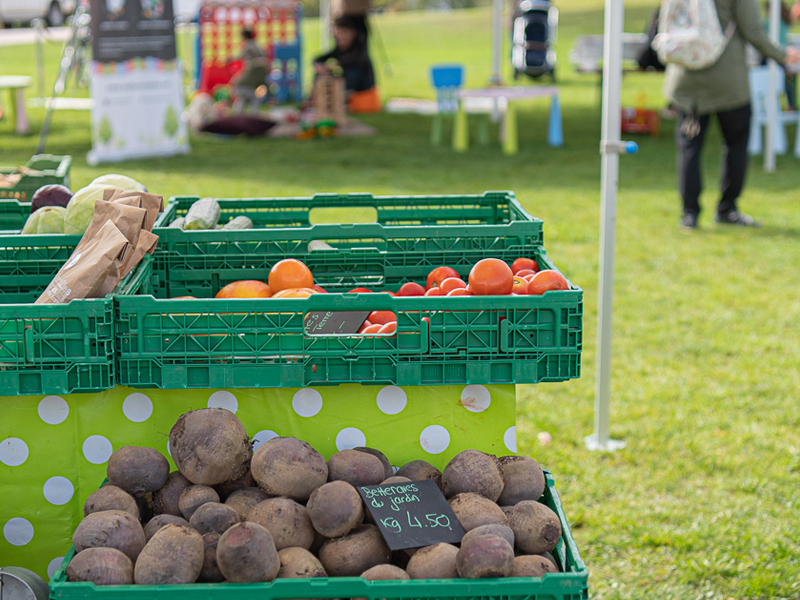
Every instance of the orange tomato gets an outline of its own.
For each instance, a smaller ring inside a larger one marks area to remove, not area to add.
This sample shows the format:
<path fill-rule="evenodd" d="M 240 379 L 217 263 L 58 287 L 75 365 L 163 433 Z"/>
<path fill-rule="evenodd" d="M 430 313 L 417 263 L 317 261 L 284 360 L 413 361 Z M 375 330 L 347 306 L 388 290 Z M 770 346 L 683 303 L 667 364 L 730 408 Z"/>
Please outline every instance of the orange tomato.
<path fill-rule="evenodd" d="M 396 316 L 393 312 L 389 311 L 373 311 L 368 317 L 369 321 L 374 324 L 380 324 L 382 325 L 397 320 Z"/>
<path fill-rule="evenodd" d="M 534 273 L 535 274 L 531 274 L 523 276 L 523 279 L 525 279 L 525 281 L 530 282 L 536 274 Z"/>
<path fill-rule="evenodd" d="M 372 324 L 367 327 L 363 329 L 359 332 L 366 335 L 373 334 L 377 334 L 383 326 L 379 324 Z"/>
<path fill-rule="evenodd" d="M 536 271 L 529 269 L 522 269 L 513 274 L 516 276 L 523 277 L 531 276 L 535 275 L 537 271 Z"/>
<path fill-rule="evenodd" d="M 467 286 L 466 282 L 457 277 L 449 277 L 441 282 L 439 286 L 440 291 L 442 295 L 448 295 L 451 290 L 462 288 L 466 288 Z"/>
<path fill-rule="evenodd" d="M 517 275 L 519 271 L 524 270 L 530 270 L 534 272 L 539 272 L 539 265 L 534 259 L 520 257 L 520 258 L 515 259 L 511 265 L 511 269 L 513 274 Z"/>
<path fill-rule="evenodd" d="M 459 277 L 458 272 L 454 269 L 446 266 L 442 266 L 434 269 L 429 273 L 426 279 L 426 285 L 427 289 L 431 289 L 432 287 L 439 286 L 446 279 L 450 277 Z"/>
<path fill-rule="evenodd" d="M 313 277 L 311 272 L 305 264 L 298 260 L 294 259 L 284 259 L 275 264 L 270 270 L 268 282 L 270 287 L 274 293 L 287 289 L 310 288 L 314 285 Z"/>
<path fill-rule="evenodd" d="M 289 289 L 285 289 L 275 293 L 271 298 L 306 298 L 313 294 L 317 294 L 318 292 L 311 288 L 291 288 Z"/>
<path fill-rule="evenodd" d="M 514 276 L 513 281 L 512 293 L 514 293 L 522 295 L 527 294 L 528 281 L 522 277 Z"/>
<path fill-rule="evenodd" d="M 366 319 L 360 328 L 359 327 L 358 333 L 363 333 L 365 329 L 373 324 L 367 319 L 367 321 Z"/>
<path fill-rule="evenodd" d="M 377 333 L 382 334 L 392 334 L 396 333 L 397 325 L 396 321 L 391 321 L 381 326 Z"/>
<path fill-rule="evenodd" d="M 272 296 L 272 291 L 269 285 L 261 281 L 253 280 L 244 280 L 234 282 L 223 287 L 219 291 L 215 297 L 224 299 L 231 298 L 267 298 Z"/>
<path fill-rule="evenodd" d="M 196 297 L 192 296 L 182 296 L 173 298 L 171 299 L 196 299 Z"/>
<path fill-rule="evenodd" d="M 449 297 L 452 296 L 473 296 L 472 292 L 467 288 L 455 288 L 445 295 Z"/>
<path fill-rule="evenodd" d="M 480 261 L 474 265 L 469 274 L 469 288 L 474 295 L 506 295 L 512 292 L 513 284 L 513 274 L 510 267 L 506 263 L 498 259 L 488 258 Z"/>
<path fill-rule="evenodd" d="M 422 296 L 425 294 L 426 288 L 414 282 L 407 282 L 400 287 L 396 295 L 399 296 Z"/>
<path fill-rule="evenodd" d="M 567 290 L 569 286 L 563 275 L 557 271 L 551 270 L 542 270 L 533 277 L 528 285 L 528 294 L 533 295 L 541 295 L 548 291 L 557 290 Z"/>
<path fill-rule="evenodd" d="M 432 287 L 425 292 L 424 296 L 440 296 L 442 295 L 440 289 L 437 287 Z"/>
<path fill-rule="evenodd" d="M 327 291 L 320 286 L 318 285 L 314 285 L 310 287 L 320 293 L 328 293 Z"/>
<path fill-rule="evenodd" d="M 371 291 L 367 289 L 362 287 L 357 287 L 359 288 L 354 288 L 354 289 L 347 292 L 348 293 L 372 293 Z"/>

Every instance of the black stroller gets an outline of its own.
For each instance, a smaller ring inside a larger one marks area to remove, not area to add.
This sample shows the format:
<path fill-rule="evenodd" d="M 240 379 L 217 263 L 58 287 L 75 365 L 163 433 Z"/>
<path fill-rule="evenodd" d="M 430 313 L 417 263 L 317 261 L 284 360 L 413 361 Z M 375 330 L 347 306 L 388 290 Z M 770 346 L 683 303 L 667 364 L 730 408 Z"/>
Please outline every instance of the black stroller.
<path fill-rule="evenodd" d="M 522 74 L 536 78 L 548 73 L 555 82 L 556 54 L 556 45 L 558 22 L 558 11 L 548 0 L 524 0 L 515 7 L 512 32 L 512 63 L 514 70 L 514 78 L 518 79 Z"/>

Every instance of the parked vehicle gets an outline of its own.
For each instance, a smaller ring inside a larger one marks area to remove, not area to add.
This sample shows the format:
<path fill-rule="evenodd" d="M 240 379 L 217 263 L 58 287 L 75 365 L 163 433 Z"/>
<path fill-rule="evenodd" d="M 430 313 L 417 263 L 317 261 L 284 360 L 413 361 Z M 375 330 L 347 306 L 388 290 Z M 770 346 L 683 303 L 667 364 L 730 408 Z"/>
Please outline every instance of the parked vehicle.
<path fill-rule="evenodd" d="M 35 19 L 45 19 L 50 27 L 63 26 L 66 18 L 76 8 L 77 0 L 0 0 L 0 21 L 7 26 L 20 23 L 28 23 Z"/>

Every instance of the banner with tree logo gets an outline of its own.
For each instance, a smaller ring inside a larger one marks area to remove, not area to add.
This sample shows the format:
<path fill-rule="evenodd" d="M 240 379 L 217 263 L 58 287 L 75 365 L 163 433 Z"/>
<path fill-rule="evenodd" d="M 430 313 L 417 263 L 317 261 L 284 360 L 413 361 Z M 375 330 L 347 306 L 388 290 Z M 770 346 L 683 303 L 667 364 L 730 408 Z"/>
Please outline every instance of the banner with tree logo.
<path fill-rule="evenodd" d="M 188 131 L 180 116 L 183 106 L 182 78 L 176 56 L 175 36 L 172 0 L 91 0 L 93 58 L 90 87 L 94 105 L 92 116 L 92 149 L 87 156 L 87 161 L 92 164 L 138 158 L 183 154 L 189 152 Z"/>

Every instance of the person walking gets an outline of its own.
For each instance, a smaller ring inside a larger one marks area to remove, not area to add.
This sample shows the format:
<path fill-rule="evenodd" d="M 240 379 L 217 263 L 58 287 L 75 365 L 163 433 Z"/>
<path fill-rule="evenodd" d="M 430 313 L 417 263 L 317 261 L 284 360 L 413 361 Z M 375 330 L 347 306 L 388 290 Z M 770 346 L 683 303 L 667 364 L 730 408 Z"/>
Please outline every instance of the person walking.
<path fill-rule="evenodd" d="M 746 60 L 746 41 L 764 55 L 782 64 L 800 62 L 800 51 L 794 48 L 785 49 L 772 43 L 761 24 L 760 11 L 757 0 L 714 0 L 723 32 L 732 20 L 736 25 L 735 32 L 719 60 L 712 66 L 699 70 L 690 70 L 675 64 L 668 64 L 665 80 L 665 95 L 678 112 L 676 130 L 678 187 L 683 203 L 682 228 L 696 229 L 700 212 L 699 197 L 702 191 L 701 168 L 701 152 L 712 114 L 717 116 L 724 140 L 722 169 L 720 180 L 720 199 L 717 206 L 716 222 L 723 224 L 758 227 L 759 223 L 752 217 L 738 210 L 737 201 L 743 189 L 748 160 L 747 152 L 751 115 L 748 67 Z"/>

